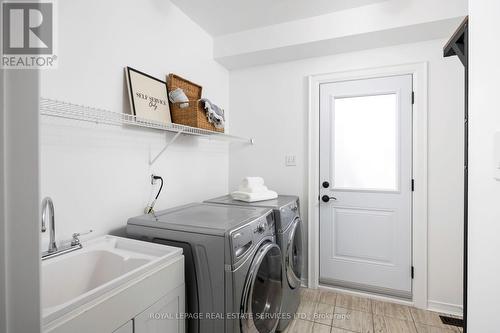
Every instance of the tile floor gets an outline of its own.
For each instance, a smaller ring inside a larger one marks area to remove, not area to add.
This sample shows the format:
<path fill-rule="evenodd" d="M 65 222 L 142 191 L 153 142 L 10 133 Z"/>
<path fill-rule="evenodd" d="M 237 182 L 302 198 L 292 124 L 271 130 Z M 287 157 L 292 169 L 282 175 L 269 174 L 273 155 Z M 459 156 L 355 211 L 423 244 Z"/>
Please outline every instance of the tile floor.
<path fill-rule="evenodd" d="M 301 291 L 301 301 L 296 318 L 284 332 L 289 333 L 457 333 L 462 332 L 461 328 L 442 324 L 438 313 L 418 309 L 411 307 L 354 296 L 326 291 L 312 290 L 304 287 Z"/>

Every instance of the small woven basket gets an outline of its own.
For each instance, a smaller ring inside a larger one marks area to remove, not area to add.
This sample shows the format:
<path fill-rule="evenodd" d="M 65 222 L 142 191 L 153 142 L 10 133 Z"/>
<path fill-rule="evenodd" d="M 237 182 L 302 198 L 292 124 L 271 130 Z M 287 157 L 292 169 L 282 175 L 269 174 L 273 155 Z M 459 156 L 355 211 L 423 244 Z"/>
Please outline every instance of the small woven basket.
<path fill-rule="evenodd" d="M 205 110 L 202 101 L 200 101 L 202 93 L 202 87 L 199 85 L 174 74 L 169 74 L 167 82 L 168 93 L 178 88 L 181 88 L 189 99 L 189 102 L 183 102 L 173 103 L 169 101 L 172 122 L 175 123 L 198 128 L 219 132 L 224 132 L 224 128 L 216 128 L 214 124 L 210 123 L 207 118 Z M 186 108 L 181 108 L 180 104 L 188 104 Z"/>

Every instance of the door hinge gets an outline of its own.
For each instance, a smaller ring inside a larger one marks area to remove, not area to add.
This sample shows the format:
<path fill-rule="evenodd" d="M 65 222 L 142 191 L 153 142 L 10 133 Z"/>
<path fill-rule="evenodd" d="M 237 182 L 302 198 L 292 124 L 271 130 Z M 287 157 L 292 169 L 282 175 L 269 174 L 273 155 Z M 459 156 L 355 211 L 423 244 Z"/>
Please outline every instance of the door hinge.
<path fill-rule="evenodd" d="M 414 279 L 414 266 L 411 266 L 411 279 Z"/>
<path fill-rule="evenodd" d="M 411 181 L 411 191 L 413 192 L 415 189 L 415 182 L 413 178 Z"/>
<path fill-rule="evenodd" d="M 412 91 L 412 104 L 415 104 L 415 93 L 416 92 Z"/>

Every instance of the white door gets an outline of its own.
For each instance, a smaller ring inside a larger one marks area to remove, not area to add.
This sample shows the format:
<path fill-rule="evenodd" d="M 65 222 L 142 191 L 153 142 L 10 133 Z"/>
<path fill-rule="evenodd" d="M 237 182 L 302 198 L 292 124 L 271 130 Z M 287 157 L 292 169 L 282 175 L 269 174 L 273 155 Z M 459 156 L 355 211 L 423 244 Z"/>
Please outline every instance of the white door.
<path fill-rule="evenodd" d="M 411 225 L 412 175 L 412 75 L 397 76 L 321 84 L 320 91 L 320 283 L 358 289 L 411 298 Z"/>

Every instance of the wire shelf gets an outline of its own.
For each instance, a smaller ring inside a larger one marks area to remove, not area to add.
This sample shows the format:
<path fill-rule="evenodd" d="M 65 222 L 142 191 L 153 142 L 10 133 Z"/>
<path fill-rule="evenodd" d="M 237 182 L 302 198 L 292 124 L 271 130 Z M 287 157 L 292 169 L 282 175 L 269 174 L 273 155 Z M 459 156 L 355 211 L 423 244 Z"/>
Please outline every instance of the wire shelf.
<path fill-rule="evenodd" d="M 206 137 L 222 140 L 242 141 L 253 144 L 253 139 L 236 136 L 218 132 L 171 123 L 164 123 L 153 121 L 138 117 L 134 115 L 126 114 L 88 106 L 79 105 L 67 102 L 52 99 L 40 98 L 40 114 L 47 116 L 70 119 L 91 122 L 99 124 L 103 124 L 121 126 L 132 126 L 145 128 L 182 134 Z"/>

